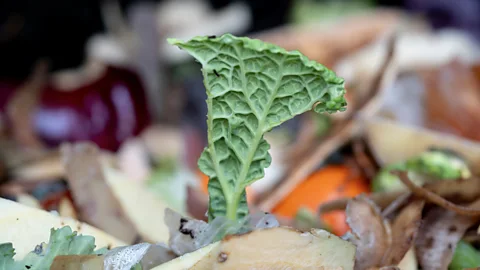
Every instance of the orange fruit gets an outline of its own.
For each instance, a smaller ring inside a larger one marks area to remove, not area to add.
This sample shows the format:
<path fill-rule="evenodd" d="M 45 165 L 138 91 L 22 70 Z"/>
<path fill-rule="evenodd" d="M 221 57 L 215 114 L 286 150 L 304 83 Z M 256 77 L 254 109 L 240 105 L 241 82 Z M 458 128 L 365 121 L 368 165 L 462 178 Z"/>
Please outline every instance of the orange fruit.
<path fill-rule="evenodd" d="M 329 165 L 314 173 L 298 186 L 275 207 L 272 212 L 277 215 L 290 218 L 294 218 L 300 208 L 304 207 L 312 211 L 316 212 L 320 204 L 333 200 L 346 197 L 353 197 L 362 193 L 370 193 L 370 187 L 365 179 L 346 166 Z M 335 211 L 322 215 L 322 221 L 337 235 L 343 235 L 350 229 L 346 223 L 345 211 Z"/>

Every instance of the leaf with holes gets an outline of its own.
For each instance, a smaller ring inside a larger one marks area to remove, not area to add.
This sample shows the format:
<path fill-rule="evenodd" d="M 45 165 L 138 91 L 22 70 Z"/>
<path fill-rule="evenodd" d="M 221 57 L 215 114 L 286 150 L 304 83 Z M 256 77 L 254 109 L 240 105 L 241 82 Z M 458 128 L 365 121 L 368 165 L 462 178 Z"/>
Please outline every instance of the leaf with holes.
<path fill-rule="evenodd" d="M 344 81 L 324 66 L 308 59 L 298 51 L 288 52 L 280 47 L 257 40 L 226 34 L 218 38 L 198 37 L 186 42 L 168 38 L 169 43 L 175 45 L 191 54 L 201 64 L 207 94 L 208 118 L 208 145 L 203 152 L 198 163 L 200 168 L 210 179 L 208 187 L 210 199 L 208 212 L 210 221 L 219 216 L 224 216 L 232 220 L 242 219 L 248 215 L 248 210 L 245 193 L 245 187 L 264 176 L 264 169 L 270 165 L 269 145 L 264 138 L 264 133 L 299 114 L 314 108 L 317 113 L 343 111 L 346 107 Z"/>

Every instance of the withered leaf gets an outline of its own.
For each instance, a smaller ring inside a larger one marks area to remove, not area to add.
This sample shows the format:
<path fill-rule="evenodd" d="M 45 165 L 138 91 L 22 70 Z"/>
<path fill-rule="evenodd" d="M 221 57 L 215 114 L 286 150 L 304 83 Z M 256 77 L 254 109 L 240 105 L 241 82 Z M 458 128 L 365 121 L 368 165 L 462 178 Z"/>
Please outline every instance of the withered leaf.
<path fill-rule="evenodd" d="M 460 61 L 455 60 L 437 70 L 423 72 L 423 76 L 427 94 L 426 103 L 426 109 L 427 127 L 440 131 L 458 135 L 470 139 L 480 141 L 480 136 L 478 130 L 480 122 L 480 84 L 471 68 Z"/>
<path fill-rule="evenodd" d="M 97 147 L 90 143 L 77 143 L 75 144 L 66 144 L 61 147 L 61 150 L 68 183 L 71 190 L 76 205 L 79 211 L 78 214 L 81 220 L 93 225 L 128 243 L 132 243 L 135 239 L 137 235 L 137 231 L 132 223 L 125 214 L 119 202 L 110 189 L 104 178 L 101 163 L 99 151 Z"/>
<path fill-rule="evenodd" d="M 422 216 L 422 211 L 425 204 L 424 200 L 415 200 L 402 209 L 402 210 L 392 223 L 392 244 L 385 256 L 383 261 L 383 265 L 398 265 L 407 253 L 414 243 L 416 237 L 421 224 Z"/>
<path fill-rule="evenodd" d="M 359 195 L 349 201 L 346 208 L 347 222 L 354 237 L 350 238 L 350 239 L 357 248 L 355 263 L 355 269 L 363 270 L 373 267 L 377 267 L 381 265 L 384 254 L 388 249 L 391 243 L 391 234 L 390 227 L 387 221 L 382 218 L 379 208 L 369 199 L 364 195 Z"/>
<path fill-rule="evenodd" d="M 478 217 L 465 216 L 459 215 L 452 211 L 437 207 L 428 212 L 420 229 L 416 242 L 417 258 L 422 269 L 442 270 L 447 269 L 451 261 L 458 242 L 463 236 L 468 228 L 475 224 L 480 218 Z"/>

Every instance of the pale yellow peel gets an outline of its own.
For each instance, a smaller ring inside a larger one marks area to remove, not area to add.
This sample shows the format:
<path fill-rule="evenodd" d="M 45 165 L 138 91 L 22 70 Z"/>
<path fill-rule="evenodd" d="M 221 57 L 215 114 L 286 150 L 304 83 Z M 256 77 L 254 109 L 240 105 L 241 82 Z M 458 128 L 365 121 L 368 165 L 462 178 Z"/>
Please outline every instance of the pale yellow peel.
<path fill-rule="evenodd" d="M 418 270 L 418 264 L 415 253 L 414 247 L 412 247 L 405 255 L 404 257 L 398 265 L 398 266 L 400 269 L 401 270 Z"/>
<path fill-rule="evenodd" d="M 16 253 L 15 259 L 22 259 L 26 254 L 34 249 L 36 245 L 42 242 L 48 242 L 51 228 L 59 228 L 65 226 L 70 226 L 72 230 L 77 231 L 81 234 L 95 236 L 95 242 L 97 247 L 113 247 L 127 245 L 119 240 L 94 227 L 70 218 L 59 217 L 42 210 L 25 206 L 16 202 L 0 198 L 0 243 L 12 242 Z"/>
<path fill-rule="evenodd" d="M 122 208 L 128 217 L 132 222 L 143 239 L 152 242 L 159 242 L 168 243 L 169 237 L 169 233 L 168 228 L 165 224 L 164 219 L 164 211 L 168 206 L 152 193 L 148 191 L 146 187 L 137 182 L 131 181 L 124 175 L 120 172 L 108 166 L 103 166 L 104 175 L 107 183 L 118 200 Z"/>
<path fill-rule="evenodd" d="M 190 269 L 197 263 L 201 260 L 208 256 L 210 252 L 220 244 L 220 242 L 216 242 L 200 249 L 194 252 L 186 254 L 173 260 L 156 267 L 151 270 L 175 270 Z M 199 269 L 201 268 L 196 268 Z"/>
<path fill-rule="evenodd" d="M 228 237 L 224 240 L 201 249 L 191 254 L 187 254 L 155 268 L 153 270 L 178 270 L 187 269 L 202 270 L 219 269 L 223 270 L 234 269 L 240 270 L 245 269 L 338 269 L 349 270 L 354 268 L 355 247 L 350 243 L 334 235 L 322 230 L 315 230 L 311 232 L 301 232 L 288 228 L 282 227 L 255 231 L 242 235 Z"/>

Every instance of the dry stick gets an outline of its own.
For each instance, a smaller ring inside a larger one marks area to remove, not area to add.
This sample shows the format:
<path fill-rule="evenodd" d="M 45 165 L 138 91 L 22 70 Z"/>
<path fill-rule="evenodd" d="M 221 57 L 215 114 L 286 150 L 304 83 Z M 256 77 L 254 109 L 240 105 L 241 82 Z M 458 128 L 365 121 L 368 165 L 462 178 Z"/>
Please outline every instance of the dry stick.
<path fill-rule="evenodd" d="M 377 170 L 372 160 L 365 152 L 365 147 L 364 143 L 359 137 L 353 139 L 352 147 L 353 149 L 353 153 L 355 158 L 362 169 L 363 173 L 370 179 L 373 179 L 377 172 Z"/>
<path fill-rule="evenodd" d="M 382 211 L 382 215 L 383 217 L 387 217 L 392 214 L 403 206 L 411 199 L 412 195 L 411 191 L 406 193 L 402 194 L 390 204 Z"/>
<path fill-rule="evenodd" d="M 339 132 L 335 132 L 319 146 L 316 149 L 311 156 L 307 157 L 306 160 L 299 164 L 298 168 L 291 173 L 265 200 L 260 203 L 260 208 L 266 211 L 270 210 L 309 175 L 314 169 L 334 151 L 349 141 L 353 137 L 361 133 L 362 127 L 360 122 L 354 119 L 356 108 L 354 107 L 346 120 L 345 124 L 341 126 Z M 373 82 L 369 92 L 366 96 L 373 96 L 373 98 L 363 100 L 357 104 L 357 108 L 366 115 L 372 115 L 376 110 L 379 103 L 379 98 L 377 94 L 385 76 L 386 78 L 387 69 L 393 58 L 395 45 L 395 36 L 392 36 L 388 45 L 388 52 L 383 64 L 379 70 L 379 73 Z"/>
<path fill-rule="evenodd" d="M 393 191 L 395 192 L 379 193 L 374 193 L 369 195 L 368 198 L 371 200 L 382 209 L 390 205 L 399 197 L 407 193 L 404 191 Z M 332 211 L 341 210 L 345 210 L 349 200 L 352 198 L 343 198 L 337 200 L 331 201 L 320 205 L 318 212 L 321 214 Z"/>
<path fill-rule="evenodd" d="M 391 173 L 397 175 L 402 182 L 412 191 L 412 193 L 419 197 L 426 199 L 426 200 L 444 208 L 455 212 L 458 214 L 468 216 L 480 216 L 480 209 L 469 207 L 461 206 L 453 203 L 430 191 L 414 184 L 409 178 L 406 172 L 399 171 L 395 171 Z"/>

